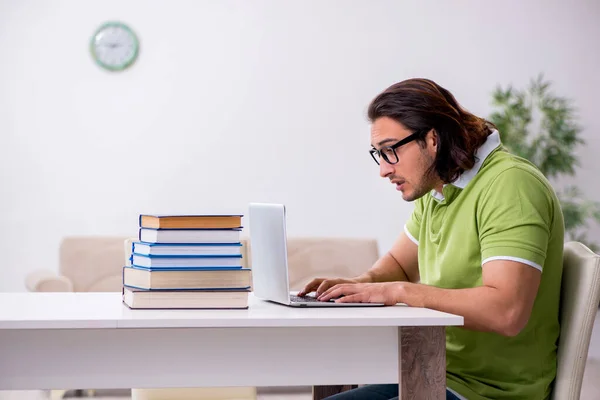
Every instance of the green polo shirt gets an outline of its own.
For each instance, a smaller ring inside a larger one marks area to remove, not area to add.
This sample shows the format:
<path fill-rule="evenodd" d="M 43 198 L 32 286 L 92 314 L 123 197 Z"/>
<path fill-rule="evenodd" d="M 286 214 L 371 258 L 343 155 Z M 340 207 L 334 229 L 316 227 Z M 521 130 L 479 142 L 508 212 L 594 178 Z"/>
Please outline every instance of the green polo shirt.
<path fill-rule="evenodd" d="M 476 154 L 479 160 L 473 169 L 464 173 L 456 182 L 444 186 L 443 193 L 433 192 L 415 201 L 415 208 L 405 227 L 406 234 L 418 245 L 418 258 L 421 283 L 443 288 L 472 288 L 482 285 L 482 269 L 488 261 L 499 259 L 519 261 L 542 271 L 541 282 L 531 316 L 525 328 L 516 337 L 506 337 L 498 334 L 474 331 L 459 327 L 446 327 L 447 387 L 469 400 L 492 399 L 507 399 L 540 400 L 548 398 L 556 372 L 557 341 L 559 336 L 559 305 L 564 239 L 564 222 L 558 199 L 547 180 L 534 165 L 505 151 L 495 131 Z"/>

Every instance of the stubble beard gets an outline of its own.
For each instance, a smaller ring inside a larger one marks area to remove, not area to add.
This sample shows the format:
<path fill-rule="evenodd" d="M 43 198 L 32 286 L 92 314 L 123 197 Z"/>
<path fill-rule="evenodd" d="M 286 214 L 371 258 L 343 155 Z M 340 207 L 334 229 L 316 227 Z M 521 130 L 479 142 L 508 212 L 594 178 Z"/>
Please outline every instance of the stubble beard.
<path fill-rule="evenodd" d="M 413 192 L 407 197 L 403 195 L 404 200 L 408 202 L 414 201 L 422 197 L 431 191 L 435 186 L 436 178 L 435 180 L 436 173 L 433 166 L 436 160 L 426 153 L 422 152 L 423 156 L 420 163 L 420 169 L 422 172 L 422 176 L 420 180 L 413 185 Z"/>

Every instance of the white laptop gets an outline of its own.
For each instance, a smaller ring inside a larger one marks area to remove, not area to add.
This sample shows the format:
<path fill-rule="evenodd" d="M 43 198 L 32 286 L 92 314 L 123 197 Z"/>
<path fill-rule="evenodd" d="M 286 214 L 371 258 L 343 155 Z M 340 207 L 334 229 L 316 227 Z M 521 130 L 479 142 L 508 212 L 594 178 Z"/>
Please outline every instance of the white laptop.
<path fill-rule="evenodd" d="M 255 296 L 260 299 L 295 307 L 356 307 L 381 306 L 385 304 L 375 303 L 337 303 L 332 300 L 326 302 L 317 300 L 314 296 L 299 297 L 289 291 L 289 284 L 287 254 L 287 245 L 285 211 L 285 206 L 281 204 L 251 203 L 249 207 L 249 222 L 253 285 L 253 291 Z"/>

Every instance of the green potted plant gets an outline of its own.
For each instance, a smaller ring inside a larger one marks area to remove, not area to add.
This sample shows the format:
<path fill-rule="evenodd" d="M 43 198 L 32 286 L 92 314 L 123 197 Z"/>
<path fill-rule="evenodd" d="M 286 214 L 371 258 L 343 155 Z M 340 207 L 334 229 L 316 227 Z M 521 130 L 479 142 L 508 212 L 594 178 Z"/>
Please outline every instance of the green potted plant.
<path fill-rule="evenodd" d="M 562 176 L 574 176 L 579 161 L 575 153 L 576 147 L 585 143 L 580 136 L 581 128 L 576 120 L 575 111 L 568 99 L 555 95 L 551 90 L 551 83 L 545 80 L 543 75 L 539 75 L 524 89 L 517 89 L 510 85 L 503 87 L 499 86 L 493 91 L 492 104 L 494 109 L 489 118 L 497 127 L 505 147 L 515 154 L 529 160 L 538 167 L 551 182 Z M 560 200 L 565 221 L 565 241 L 574 240 L 582 242 L 596 252 L 599 246 L 585 235 L 592 220 L 600 221 L 600 203 L 586 200 L 577 186 L 568 185 L 559 189 L 555 187 Z"/>

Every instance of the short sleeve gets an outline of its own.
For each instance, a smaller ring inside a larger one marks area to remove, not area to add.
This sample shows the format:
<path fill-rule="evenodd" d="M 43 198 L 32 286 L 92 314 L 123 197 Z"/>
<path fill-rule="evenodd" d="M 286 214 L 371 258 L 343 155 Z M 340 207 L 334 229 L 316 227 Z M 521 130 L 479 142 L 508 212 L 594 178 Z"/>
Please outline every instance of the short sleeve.
<path fill-rule="evenodd" d="M 415 205 L 409 219 L 404 226 L 404 230 L 409 239 L 417 245 L 419 245 L 419 235 L 424 206 L 423 205 L 423 198 L 420 198 L 415 201 Z"/>
<path fill-rule="evenodd" d="M 503 259 L 521 262 L 536 268 L 542 270 L 546 257 L 548 244 L 551 233 L 555 206 L 550 188 L 537 176 L 533 172 L 519 168 L 511 168 L 499 174 L 489 187 L 479 203 L 477 209 L 478 226 L 481 251 L 482 265 L 489 261 Z"/>

